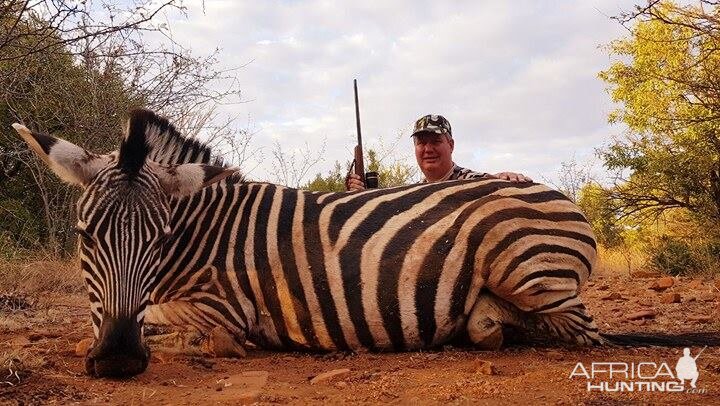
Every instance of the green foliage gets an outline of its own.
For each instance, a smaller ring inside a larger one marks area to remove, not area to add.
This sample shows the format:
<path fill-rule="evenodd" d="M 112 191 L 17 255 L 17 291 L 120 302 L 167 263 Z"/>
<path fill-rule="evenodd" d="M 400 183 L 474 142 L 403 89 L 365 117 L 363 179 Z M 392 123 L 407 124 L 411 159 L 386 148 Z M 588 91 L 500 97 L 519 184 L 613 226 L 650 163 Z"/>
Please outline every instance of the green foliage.
<path fill-rule="evenodd" d="M 577 203 L 585 215 L 592 227 L 598 243 L 607 248 L 614 248 L 620 245 L 623 241 L 623 228 L 609 200 L 609 191 L 594 183 L 588 183 L 579 190 Z"/>
<path fill-rule="evenodd" d="M 379 187 L 385 188 L 405 185 L 409 183 L 415 174 L 417 170 L 413 167 L 402 162 L 397 161 L 389 165 L 383 163 L 376 150 L 369 148 L 366 152 L 365 160 L 366 164 L 366 171 L 374 171 L 378 172 Z M 302 188 L 307 190 L 321 192 L 341 192 L 345 191 L 345 178 L 347 174 L 345 170 L 337 160 L 334 167 L 324 177 L 321 173 L 316 174 L 315 178 L 304 186 Z M 350 167 L 350 162 L 347 162 L 346 167 Z"/>
<path fill-rule="evenodd" d="M 690 212 L 698 223 L 710 222 L 720 227 L 720 82 L 717 75 L 720 70 L 720 37 L 712 34 L 720 29 L 717 18 L 718 7 L 714 6 L 707 14 L 695 6 L 676 6 L 669 2 L 663 2 L 650 9 L 653 14 L 664 18 L 650 18 L 637 21 L 632 30 L 630 37 L 613 42 L 609 47 L 612 54 L 619 58 L 609 69 L 599 75 L 608 84 L 611 98 L 621 106 L 610 115 L 610 123 L 624 123 L 629 131 L 626 136 L 617 139 L 599 153 L 606 167 L 617 172 L 621 180 L 611 194 L 617 210 L 627 216 L 639 216 L 656 215 L 668 209 L 682 208 Z"/>
<path fill-rule="evenodd" d="M 649 265 L 654 269 L 674 276 L 689 274 L 696 270 L 698 265 L 693 256 L 691 245 L 686 242 L 679 239 L 666 236 L 662 236 L 648 246 L 647 251 L 649 255 Z"/>
<path fill-rule="evenodd" d="M 112 60 L 100 58 L 86 58 L 80 64 L 65 48 L 53 52 L 37 52 L 16 60 L 7 60 L 0 63 L 0 168 L 0 256 L 12 256 L 27 250 L 48 249 L 60 254 L 71 251 L 74 244 L 73 226 L 75 222 L 72 202 L 80 192 L 75 188 L 65 185 L 33 156 L 11 127 L 12 122 L 21 122 L 35 130 L 59 136 L 95 152 L 108 152 L 116 148 L 119 140 L 119 128 L 122 118 L 131 107 L 143 104 L 143 100 L 126 85 L 118 67 Z M 29 47 L 41 47 L 43 41 L 60 41 L 59 37 L 38 38 L 20 35 L 24 29 L 29 32 L 46 23 L 38 19 L 21 19 L 11 46 L 5 46 L 5 52 L 20 52 Z M 13 24 L 15 16 L 0 16 L 0 25 Z"/>
<path fill-rule="evenodd" d="M 315 178 L 302 188 L 306 190 L 320 192 L 341 192 L 345 191 L 345 173 L 344 173 L 340 163 L 336 161 L 333 169 L 324 177 L 320 173 L 316 174 Z"/>
<path fill-rule="evenodd" d="M 645 246 L 645 251 L 648 256 L 648 265 L 655 270 L 671 275 L 688 275 L 700 273 L 717 274 L 720 270 L 720 240 L 714 239 L 686 239 L 671 235 L 660 235 Z"/>
<path fill-rule="evenodd" d="M 378 172 L 378 182 L 380 187 L 385 188 L 400 186 L 408 184 L 416 172 L 416 168 L 399 161 L 393 163 L 388 165 L 383 163 L 374 149 L 368 149 L 367 154 L 367 160 L 368 164 L 366 170 Z"/>
<path fill-rule="evenodd" d="M 240 93 L 233 76 L 234 69 L 217 69 L 216 51 L 204 57 L 195 57 L 174 43 L 169 45 L 144 40 L 149 33 L 167 33 L 167 24 L 155 24 L 152 20 L 160 10 L 180 6 L 175 0 L 156 4 L 146 0 L 130 3 L 109 0 L 104 6 L 123 17 L 121 22 L 86 2 L 12 2 L 2 8 L 0 15 L 0 256 L 11 256 L 28 249 L 40 249 L 62 255 L 73 250 L 74 201 L 80 190 L 61 183 L 29 150 L 10 126 L 14 122 L 21 122 L 33 130 L 59 136 L 94 152 L 105 153 L 114 150 L 119 144 L 121 123 L 129 109 L 140 106 L 151 108 L 171 118 L 180 129 L 191 129 L 194 134 L 206 130 L 209 137 L 235 135 L 228 127 L 229 122 L 216 128 L 212 122 L 216 117 L 212 106 Z"/>

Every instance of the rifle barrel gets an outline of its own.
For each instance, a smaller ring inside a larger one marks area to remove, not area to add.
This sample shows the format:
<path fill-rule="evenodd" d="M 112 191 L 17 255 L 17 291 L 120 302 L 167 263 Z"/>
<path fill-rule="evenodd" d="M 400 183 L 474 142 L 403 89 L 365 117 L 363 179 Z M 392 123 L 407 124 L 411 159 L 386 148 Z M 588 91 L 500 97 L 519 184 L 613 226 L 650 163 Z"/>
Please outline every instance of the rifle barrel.
<path fill-rule="evenodd" d="M 354 89 L 355 107 L 356 117 L 357 137 L 358 141 L 357 142 L 358 145 L 362 146 L 361 131 L 360 118 L 359 105 L 358 96 L 357 83 L 357 79 L 354 79 Z"/>
<path fill-rule="evenodd" d="M 697 360 L 701 354 L 707 347 L 706 345 L 695 357 L 692 358 L 695 360 Z"/>

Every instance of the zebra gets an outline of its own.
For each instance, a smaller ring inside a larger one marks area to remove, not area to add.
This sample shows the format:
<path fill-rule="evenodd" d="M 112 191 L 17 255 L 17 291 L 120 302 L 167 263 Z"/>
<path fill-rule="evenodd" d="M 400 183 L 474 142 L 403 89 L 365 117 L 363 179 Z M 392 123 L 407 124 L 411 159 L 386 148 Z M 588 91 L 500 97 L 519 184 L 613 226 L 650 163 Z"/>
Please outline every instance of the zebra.
<path fill-rule="evenodd" d="M 119 150 L 106 154 L 95 154 L 65 140 L 32 131 L 17 123 L 12 125 L 30 147 L 62 180 L 83 188 L 76 207 L 80 266 L 89 297 L 94 342 L 84 361 L 91 376 L 131 376 L 146 370 L 150 354 L 143 336 L 143 325 L 153 323 L 190 327 L 204 333 L 220 328 L 241 346 L 248 342 L 267 349 L 317 351 L 351 350 L 400 351 L 430 348 L 463 338 L 479 349 L 497 350 L 505 343 L 504 327 L 512 327 L 535 336 L 582 345 L 596 345 L 605 342 L 577 293 L 591 275 L 596 256 L 596 244 L 591 227 L 578 207 L 562 194 L 538 183 L 512 183 L 497 179 L 467 180 L 405 186 L 352 193 L 314 193 L 268 183 L 246 181 L 236 169 L 213 157 L 210 147 L 181 135 L 169 121 L 144 108 L 131 111 Z"/>

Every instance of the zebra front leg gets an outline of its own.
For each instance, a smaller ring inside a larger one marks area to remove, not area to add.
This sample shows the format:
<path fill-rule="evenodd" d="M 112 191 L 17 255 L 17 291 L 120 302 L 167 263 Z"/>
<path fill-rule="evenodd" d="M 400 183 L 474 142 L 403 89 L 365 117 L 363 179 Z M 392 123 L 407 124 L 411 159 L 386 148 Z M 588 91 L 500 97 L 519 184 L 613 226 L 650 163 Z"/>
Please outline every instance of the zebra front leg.
<path fill-rule="evenodd" d="M 525 324 L 522 315 L 519 310 L 515 306 L 485 290 L 480 293 L 471 311 L 467 325 L 467 329 L 469 337 L 474 346 L 479 349 L 494 351 L 499 349 L 503 346 L 504 339 L 503 326 L 510 326 L 524 330 Z"/>
<path fill-rule="evenodd" d="M 197 301 L 175 301 L 149 306 L 146 312 L 146 322 L 152 324 L 176 326 L 182 329 L 182 331 L 152 338 L 148 337 L 149 342 L 158 346 L 161 351 L 180 353 L 187 355 L 206 355 L 214 357 L 236 358 L 246 356 L 244 345 L 246 340 L 245 330 L 241 326 L 230 323 L 227 319 L 223 319 L 224 323 L 219 323 L 202 303 Z"/>
<path fill-rule="evenodd" d="M 231 334 L 226 328 L 219 326 L 215 326 L 211 331 L 207 338 L 203 343 L 202 348 L 204 353 L 208 354 L 214 357 L 225 358 L 240 358 L 246 356 L 246 351 L 243 345 L 245 341 L 244 335 L 240 338 Z"/>

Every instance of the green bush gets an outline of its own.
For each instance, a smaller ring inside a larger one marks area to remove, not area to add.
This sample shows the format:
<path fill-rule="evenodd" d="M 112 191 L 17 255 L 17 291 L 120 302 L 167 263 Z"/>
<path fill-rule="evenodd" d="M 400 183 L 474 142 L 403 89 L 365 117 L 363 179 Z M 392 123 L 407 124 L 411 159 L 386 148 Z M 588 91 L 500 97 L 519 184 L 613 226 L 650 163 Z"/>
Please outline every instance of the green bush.
<path fill-rule="evenodd" d="M 655 241 L 649 244 L 648 251 L 649 265 L 656 270 L 674 276 L 687 274 L 696 272 L 698 268 L 690 245 L 684 241 L 668 236 L 661 236 Z"/>
<path fill-rule="evenodd" d="M 662 235 L 647 245 L 646 250 L 648 257 L 648 266 L 660 272 L 675 276 L 701 273 L 720 274 L 720 241 L 712 240 L 696 240 L 691 242 L 675 237 Z"/>

